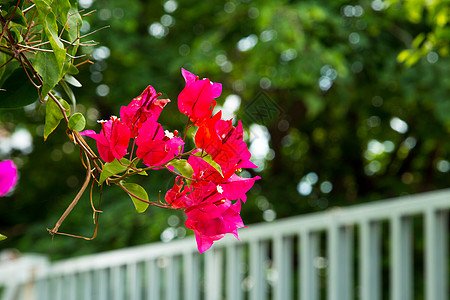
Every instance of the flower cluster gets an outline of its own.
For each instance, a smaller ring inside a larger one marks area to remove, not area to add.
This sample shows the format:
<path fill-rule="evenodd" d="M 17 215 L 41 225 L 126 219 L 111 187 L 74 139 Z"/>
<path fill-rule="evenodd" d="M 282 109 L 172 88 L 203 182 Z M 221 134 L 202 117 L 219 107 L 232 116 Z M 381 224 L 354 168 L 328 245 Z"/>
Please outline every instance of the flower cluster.
<path fill-rule="evenodd" d="M 180 148 L 184 143 L 181 138 L 166 134 L 157 120 L 163 108 L 171 100 L 165 99 L 157 99 L 158 95 L 152 86 L 148 86 L 141 95 L 131 101 L 127 107 L 123 106 L 120 111 L 120 119 L 115 116 L 111 116 L 109 121 L 102 120 L 98 122 L 102 125 L 102 131 L 98 134 L 91 130 L 87 130 L 79 134 L 88 136 L 96 140 L 100 157 L 107 162 L 111 162 L 115 159 L 121 159 L 126 155 L 131 138 L 134 138 L 137 145 L 136 155 L 149 167 L 163 165 L 176 156 L 179 152 Z"/>
<path fill-rule="evenodd" d="M 222 89 L 222 84 L 212 82 L 208 79 L 202 79 L 183 69 L 182 74 L 186 83 L 178 98 L 178 108 L 188 119 L 187 129 L 193 126 L 197 127 L 194 137 L 195 148 L 183 153 L 185 143 L 184 138 L 177 137 L 178 132 L 164 131 L 158 119 L 163 109 L 170 100 L 157 98 L 162 94 L 157 93 L 153 87 L 148 86 L 141 95 L 131 101 L 128 106 L 123 106 L 120 111 L 120 119 L 114 116 L 107 121 L 99 121 L 103 127 L 98 134 L 91 130 L 80 133 L 96 140 L 100 157 L 107 163 L 122 159 L 128 152 L 130 140 L 134 140 L 130 155 L 130 162 L 136 145 L 136 155 L 147 167 L 141 169 L 134 165 L 130 172 L 129 168 L 120 178 L 150 169 L 165 168 L 176 174 L 175 185 L 164 195 L 165 203 L 160 202 L 157 206 L 182 210 L 186 213 L 186 227 L 194 231 L 199 251 L 203 252 L 210 248 L 214 241 L 221 239 L 228 232 L 238 237 L 237 229 L 245 226 L 240 216 L 241 206 L 246 200 L 246 193 L 259 177 L 245 178 L 235 174 L 244 168 L 257 168 L 250 160 L 251 155 L 243 138 L 243 128 L 240 120 L 234 127 L 232 120 L 222 120 L 222 111 L 212 114 L 216 103 L 216 98 L 220 96 Z M 131 193 L 134 198 L 140 198 Z"/>

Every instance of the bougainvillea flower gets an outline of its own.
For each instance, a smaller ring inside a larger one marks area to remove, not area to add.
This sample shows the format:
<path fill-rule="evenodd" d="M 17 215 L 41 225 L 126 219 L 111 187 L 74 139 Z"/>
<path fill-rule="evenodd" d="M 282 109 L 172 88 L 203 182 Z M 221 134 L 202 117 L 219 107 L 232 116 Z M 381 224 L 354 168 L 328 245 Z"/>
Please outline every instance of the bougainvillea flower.
<path fill-rule="evenodd" d="M 242 124 L 239 120 L 237 127 L 232 126 L 231 120 L 221 120 L 221 113 L 220 110 L 217 114 L 200 124 L 200 126 L 195 136 L 195 143 L 197 147 L 205 151 L 212 157 L 212 159 L 220 165 L 225 178 L 227 178 L 233 174 L 237 169 L 244 168 L 256 168 L 257 166 L 250 162 L 251 153 L 250 153 L 246 144 L 243 140 L 243 131 Z"/>
<path fill-rule="evenodd" d="M 0 197 L 2 197 L 6 194 L 14 187 L 17 182 L 18 177 L 17 173 L 17 169 L 15 165 L 12 160 L 7 160 L 0 162 Z"/>
<path fill-rule="evenodd" d="M 193 83 L 199 80 L 199 77 L 188 71 L 183 68 L 182 69 L 182 76 L 184 77 L 186 84 L 186 86 L 188 86 Z M 218 83 L 215 83 L 211 82 L 212 86 L 212 97 L 215 98 L 219 97 L 221 95 L 222 89 L 222 84 Z"/>
<path fill-rule="evenodd" d="M 165 197 L 166 202 L 173 208 L 176 209 L 185 208 L 189 206 L 191 201 L 188 197 L 187 199 L 187 194 L 193 190 L 188 186 L 184 184 L 184 181 L 182 177 L 178 176 L 177 175 L 173 188 L 167 191 Z"/>
<path fill-rule="evenodd" d="M 136 153 L 137 157 L 143 159 L 144 164 L 151 166 L 161 166 L 173 158 L 180 153 L 180 146 L 184 145 L 183 139 L 176 137 L 169 133 L 170 132 L 165 133 L 161 125 L 153 119 L 148 119 L 142 126 L 136 139 L 136 143 L 138 146 Z"/>
<path fill-rule="evenodd" d="M 157 99 L 157 97 L 161 95 L 161 93 L 157 93 L 152 86 L 148 86 L 142 93 L 142 94 L 135 98 L 130 102 L 128 106 L 122 106 L 120 111 L 120 115 L 123 122 L 125 122 L 130 129 L 133 139 L 138 134 L 138 130 L 142 127 L 143 123 L 148 119 L 152 119 L 156 122 L 162 110 L 170 100 L 168 99 Z"/>
<path fill-rule="evenodd" d="M 102 131 L 98 134 L 91 130 L 87 130 L 80 133 L 81 134 L 92 138 L 96 140 L 99 154 L 102 159 L 107 162 L 112 162 L 115 158 L 119 159 L 123 158 L 127 151 L 128 146 L 131 135 L 130 131 L 127 125 L 118 118 L 113 116 L 107 121 L 98 121 L 102 126 Z"/>
<path fill-rule="evenodd" d="M 246 193 L 249 189 L 250 190 L 256 180 L 260 179 L 259 175 L 253 178 L 244 178 L 239 176 L 234 173 L 226 178 L 222 176 L 218 171 L 200 157 L 190 156 L 188 160 L 189 163 L 192 167 L 194 172 L 192 178 L 201 182 L 207 180 L 219 185 L 222 190 L 221 195 L 229 200 L 236 200 L 240 199 L 244 202 L 247 200 Z M 198 184 L 197 183 L 193 183 L 192 187 Z"/>
<path fill-rule="evenodd" d="M 239 176 L 233 173 L 226 182 L 220 183 L 223 190 L 223 194 L 227 199 L 231 200 L 235 200 L 240 199 L 245 202 L 247 198 L 246 193 L 249 189 L 250 190 L 256 180 L 260 179 L 260 177 L 256 176 L 252 178 L 244 178 Z"/>
<path fill-rule="evenodd" d="M 225 200 L 223 204 L 217 205 L 210 203 L 205 203 L 191 207 L 185 210 L 187 217 L 187 219 L 185 223 L 186 227 L 194 231 L 199 252 L 202 253 L 207 250 L 212 246 L 213 242 L 223 238 L 226 233 L 231 233 L 238 238 L 237 228 L 245 227 L 240 216 L 241 204 L 239 200 L 233 205 L 230 200 Z"/>
<path fill-rule="evenodd" d="M 190 202 L 187 202 L 188 206 L 192 206 L 207 203 L 214 203 L 215 205 L 219 205 L 226 199 L 223 194 L 223 190 L 221 186 L 212 182 L 208 181 L 201 180 L 197 181 L 191 183 L 192 192 L 188 196 Z"/>
<path fill-rule="evenodd" d="M 212 82 L 208 79 L 199 80 L 197 76 L 183 69 L 181 70 L 186 82 L 185 88 L 180 93 L 178 97 L 178 107 L 181 113 L 182 113 L 189 117 L 192 122 L 197 125 L 206 119 L 210 118 L 217 101 L 213 99 L 220 96 L 222 87 L 221 84 Z"/>

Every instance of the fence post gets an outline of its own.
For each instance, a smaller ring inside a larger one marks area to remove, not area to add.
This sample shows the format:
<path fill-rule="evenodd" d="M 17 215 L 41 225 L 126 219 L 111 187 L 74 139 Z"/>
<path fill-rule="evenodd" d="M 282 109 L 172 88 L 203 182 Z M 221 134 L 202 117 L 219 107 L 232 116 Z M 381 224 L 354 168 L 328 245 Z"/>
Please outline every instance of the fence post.
<path fill-rule="evenodd" d="M 360 249 L 359 273 L 360 279 L 360 295 L 362 300 L 380 300 L 381 293 L 380 274 L 381 267 L 380 267 L 381 235 L 381 227 L 379 222 L 372 222 L 368 220 L 361 223 L 360 228 L 360 239 L 359 237 Z"/>
<path fill-rule="evenodd" d="M 391 245 L 391 284 L 390 288 L 391 294 L 391 300 L 408 300 L 412 299 L 412 230 L 412 220 L 408 217 L 404 217 L 397 215 L 391 219 L 391 235 L 390 239 Z"/>
<path fill-rule="evenodd" d="M 448 213 L 443 211 L 437 211 L 430 207 L 425 213 L 425 223 L 424 221 L 426 238 L 425 257 L 425 278 L 426 300 L 448 300 L 448 266 L 447 262 L 448 256 Z"/>
<path fill-rule="evenodd" d="M 318 278 L 317 269 L 314 265 L 314 260 L 318 257 L 319 245 L 319 232 L 311 232 L 306 230 L 301 232 L 300 239 L 300 264 L 301 272 L 300 281 L 299 285 L 301 290 L 299 294 L 301 295 L 301 300 L 318 300 L 320 295 L 318 288 Z"/>

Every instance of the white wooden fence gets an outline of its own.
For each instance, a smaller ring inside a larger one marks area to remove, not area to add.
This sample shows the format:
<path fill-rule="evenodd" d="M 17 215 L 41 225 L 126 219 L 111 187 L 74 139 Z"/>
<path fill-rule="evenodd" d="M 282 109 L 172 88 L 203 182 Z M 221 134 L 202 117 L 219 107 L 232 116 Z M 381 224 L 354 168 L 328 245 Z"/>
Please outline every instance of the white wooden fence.
<path fill-rule="evenodd" d="M 52 263 L 42 256 L 25 256 L 19 260 L 0 263 L 1 300 L 70 300 L 81 299 L 85 300 L 192 299 L 262 300 L 266 299 L 337 300 L 361 299 L 366 300 L 408 300 L 413 299 L 448 300 L 449 290 L 449 268 L 450 260 L 448 254 L 449 230 L 450 190 L 439 191 L 341 208 L 333 208 L 326 212 L 310 214 L 252 226 L 239 231 L 241 242 L 230 236 L 217 243 L 203 255 L 198 254 L 194 239 L 190 238 L 168 243 L 157 243 L 80 257 Z"/>

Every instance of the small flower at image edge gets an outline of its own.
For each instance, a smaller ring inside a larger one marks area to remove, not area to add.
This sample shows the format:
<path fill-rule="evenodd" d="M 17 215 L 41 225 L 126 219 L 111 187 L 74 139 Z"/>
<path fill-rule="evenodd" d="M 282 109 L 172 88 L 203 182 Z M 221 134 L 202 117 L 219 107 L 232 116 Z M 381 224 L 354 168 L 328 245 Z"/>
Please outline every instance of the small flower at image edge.
<path fill-rule="evenodd" d="M 17 182 L 18 177 L 17 174 L 17 169 L 12 160 L 8 160 L 0 162 L 0 197 L 4 196 L 14 187 Z"/>

